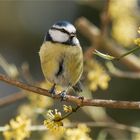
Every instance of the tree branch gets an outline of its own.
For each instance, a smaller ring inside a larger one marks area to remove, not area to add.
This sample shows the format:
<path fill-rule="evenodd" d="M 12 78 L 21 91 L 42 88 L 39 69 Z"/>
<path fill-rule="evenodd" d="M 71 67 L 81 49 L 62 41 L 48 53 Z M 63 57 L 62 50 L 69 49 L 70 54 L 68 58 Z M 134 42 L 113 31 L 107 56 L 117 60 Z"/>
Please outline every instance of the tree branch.
<path fill-rule="evenodd" d="M 67 95 L 67 99 L 66 100 L 67 102 L 71 102 L 76 104 L 80 106 L 92 106 L 105 107 L 110 108 L 127 109 L 140 109 L 140 102 L 131 101 L 133 102 L 127 101 L 122 101 L 108 100 L 92 99 L 87 99 L 85 98 L 82 100 L 78 97 L 77 96 Z M 20 88 L 31 92 L 26 92 L 28 93 L 32 92 L 42 95 L 54 98 L 55 99 L 61 99 L 61 98 L 60 94 L 57 94 L 52 97 L 50 93 L 49 94 L 48 90 L 40 88 L 41 87 L 36 87 L 31 85 L 25 84 L 19 81 L 15 80 L 12 79 L 7 77 L 7 76 L 0 74 L 0 80 L 7 83 L 11 85 L 13 85 Z"/>

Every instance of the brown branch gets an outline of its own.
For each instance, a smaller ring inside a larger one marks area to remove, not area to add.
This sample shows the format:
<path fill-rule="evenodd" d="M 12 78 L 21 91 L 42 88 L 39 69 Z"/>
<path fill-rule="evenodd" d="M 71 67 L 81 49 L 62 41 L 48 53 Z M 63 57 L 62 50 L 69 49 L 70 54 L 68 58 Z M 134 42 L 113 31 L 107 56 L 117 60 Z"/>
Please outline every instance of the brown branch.
<path fill-rule="evenodd" d="M 51 97 L 50 93 L 46 90 L 41 88 L 26 84 L 23 83 L 14 79 L 12 79 L 8 77 L 5 75 L 0 74 L 0 80 L 12 85 L 13 85 L 25 90 L 37 93 L 41 95 L 47 96 Z"/>
<path fill-rule="evenodd" d="M 133 102 L 127 101 L 122 101 L 108 100 L 92 99 L 87 99 L 85 98 L 82 100 L 78 97 L 70 95 L 67 95 L 67 99 L 66 101 L 68 102 L 72 102 L 78 105 L 83 106 L 92 106 L 105 107 L 110 108 L 127 109 L 140 109 L 140 102 L 136 102 L 132 101 Z M 38 94 L 54 98 L 55 99 L 61 99 L 61 98 L 60 94 L 57 94 L 52 97 L 50 93 L 49 94 L 48 90 L 43 89 L 39 87 L 37 87 L 30 85 L 25 84 L 19 81 L 15 80 L 12 79 L 7 77 L 8 76 L 2 75 L 0 73 L 0 80 L 7 83 L 23 89 L 26 90 L 37 93 Z M 29 91 L 28 93 L 30 93 Z"/>
<path fill-rule="evenodd" d="M 80 18 L 76 21 L 77 30 L 78 29 L 91 43 L 92 44 L 97 43 L 97 41 L 99 45 L 111 55 L 115 56 L 113 57 L 118 57 L 127 52 L 126 51 L 126 50 L 121 47 L 120 47 L 114 43 L 114 41 L 105 37 L 102 36 L 100 29 L 86 19 L 87 18 L 82 17 Z M 137 59 L 137 56 L 133 54 L 131 54 L 121 59 L 120 62 L 121 62 L 125 65 L 130 69 L 136 71 L 140 71 L 140 61 L 138 57 Z M 95 48 L 91 49 L 94 50 L 94 49 Z"/>
<path fill-rule="evenodd" d="M 24 99 L 26 96 L 26 94 L 22 93 L 14 93 L 14 94 L 1 98 L 0 99 L 0 107 L 2 107 L 6 105 L 8 105 L 15 102 L 16 101 L 18 101 Z"/>

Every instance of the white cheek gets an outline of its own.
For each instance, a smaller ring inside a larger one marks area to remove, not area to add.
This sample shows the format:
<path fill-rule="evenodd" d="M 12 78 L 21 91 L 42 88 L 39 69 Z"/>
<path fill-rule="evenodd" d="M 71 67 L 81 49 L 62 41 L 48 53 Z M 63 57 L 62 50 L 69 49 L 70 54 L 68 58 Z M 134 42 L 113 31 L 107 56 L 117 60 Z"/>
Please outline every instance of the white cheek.
<path fill-rule="evenodd" d="M 72 42 L 73 40 L 73 44 L 75 44 L 79 46 L 80 46 L 79 40 L 75 37 L 74 36 Z"/>
<path fill-rule="evenodd" d="M 67 34 L 57 30 L 49 30 L 49 33 L 53 41 L 60 42 L 66 42 L 69 38 L 69 36 Z"/>

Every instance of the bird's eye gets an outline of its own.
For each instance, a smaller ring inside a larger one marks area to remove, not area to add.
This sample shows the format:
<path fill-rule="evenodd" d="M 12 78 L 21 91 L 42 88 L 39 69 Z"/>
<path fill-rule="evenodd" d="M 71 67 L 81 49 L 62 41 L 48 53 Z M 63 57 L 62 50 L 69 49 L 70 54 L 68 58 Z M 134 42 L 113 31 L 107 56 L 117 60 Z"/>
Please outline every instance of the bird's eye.
<path fill-rule="evenodd" d="M 69 35 L 71 34 L 63 28 L 58 30 L 60 30 L 60 31 Z"/>
<path fill-rule="evenodd" d="M 66 30 L 62 28 L 61 31 L 65 33 L 66 31 Z"/>

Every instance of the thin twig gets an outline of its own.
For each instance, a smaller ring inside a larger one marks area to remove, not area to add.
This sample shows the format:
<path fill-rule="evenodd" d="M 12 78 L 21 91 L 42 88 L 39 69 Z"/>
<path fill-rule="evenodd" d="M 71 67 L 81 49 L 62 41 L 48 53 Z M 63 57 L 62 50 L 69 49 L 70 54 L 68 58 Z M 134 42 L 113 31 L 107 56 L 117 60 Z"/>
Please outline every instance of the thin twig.
<path fill-rule="evenodd" d="M 135 52 L 138 50 L 140 50 L 140 47 L 136 47 L 127 52 L 123 54 L 118 57 L 115 58 L 115 60 L 121 60 L 122 58 Z"/>
<path fill-rule="evenodd" d="M 78 97 L 77 96 L 67 95 L 67 97 L 66 101 L 68 102 L 72 102 L 80 106 L 93 106 L 104 107 L 111 108 L 128 109 L 140 109 L 140 103 L 138 100 L 137 102 L 133 101 L 124 101 L 108 100 L 92 99 L 87 99 L 85 98 L 82 100 Z M 52 97 L 50 93 L 49 94 L 48 90 L 40 88 L 41 87 L 37 87 L 30 85 L 25 84 L 19 81 L 15 80 L 12 79 L 7 77 L 7 76 L 0 74 L 0 80 L 7 83 L 23 89 L 26 90 L 37 93 L 41 95 L 42 95 L 54 98 L 55 99 L 61 99 L 61 95 L 59 94 L 57 94 Z M 28 93 L 30 93 L 29 91 Z"/>
<path fill-rule="evenodd" d="M 1 98 L 0 99 L 0 107 L 2 107 L 6 105 L 8 105 L 17 101 L 24 99 L 26 96 L 26 94 L 19 92 L 21 93 L 15 93 L 5 97 Z"/>
<path fill-rule="evenodd" d="M 116 57 L 106 54 L 99 52 L 101 51 L 95 50 L 94 50 L 93 54 L 94 54 L 102 58 L 107 60 L 114 61 L 115 60 L 116 61 L 117 60 L 118 61 L 127 56 L 139 50 L 140 50 L 140 47 L 136 47 L 126 52 L 118 57 Z"/>
<path fill-rule="evenodd" d="M 94 42 L 98 42 L 98 44 L 100 44 L 103 49 L 107 51 L 107 53 L 114 56 L 114 57 L 118 57 L 127 52 L 123 47 L 118 46 L 114 41 L 106 37 L 103 37 L 101 34 L 101 30 L 96 26 L 87 20 L 86 18 L 82 17 L 78 19 L 77 19 L 76 23 L 77 29 L 92 43 L 90 44 L 94 44 Z M 130 69 L 136 71 L 140 71 L 140 62 L 139 58 L 135 55 L 133 54 L 128 55 L 130 56 L 125 57 L 119 61 L 121 62 L 125 65 Z M 94 49 L 92 46 L 92 51 L 94 51 Z"/>
<path fill-rule="evenodd" d="M 62 120 L 68 117 L 78 110 L 80 107 L 81 106 L 77 106 L 77 107 L 72 109 L 72 111 L 66 114 L 60 119 L 58 121 Z"/>

